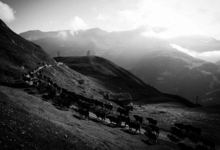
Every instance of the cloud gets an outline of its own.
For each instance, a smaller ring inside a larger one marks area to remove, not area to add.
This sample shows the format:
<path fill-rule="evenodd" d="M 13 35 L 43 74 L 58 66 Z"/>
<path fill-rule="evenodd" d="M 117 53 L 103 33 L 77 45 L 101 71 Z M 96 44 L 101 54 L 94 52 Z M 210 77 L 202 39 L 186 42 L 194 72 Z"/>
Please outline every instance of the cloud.
<path fill-rule="evenodd" d="M 172 47 L 187 54 L 196 58 L 198 58 L 209 62 L 213 62 L 213 63 L 220 60 L 220 50 L 218 51 L 211 51 L 199 53 L 189 49 L 187 49 L 175 44 L 171 44 Z"/>
<path fill-rule="evenodd" d="M 218 11 L 214 12 L 213 13 L 214 19 L 214 23 L 220 23 L 220 12 Z"/>
<path fill-rule="evenodd" d="M 209 11 L 203 8 L 198 8 L 197 11 L 198 12 L 202 14 L 207 14 Z"/>
<path fill-rule="evenodd" d="M 15 16 L 14 15 L 15 11 L 8 5 L 4 3 L 3 4 L 0 0 L 0 19 L 1 19 L 6 22 L 11 22 L 15 20 Z"/>
<path fill-rule="evenodd" d="M 169 29 L 165 27 L 160 27 L 154 26 L 156 27 L 152 27 L 153 32 L 157 33 L 161 33 L 167 31 Z"/>
<path fill-rule="evenodd" d="M 63 39 L 66 39 L 68 35 L 67 34 L 65 31 L 61 31 L 56 35 L 59 37 Z"/>
<path fill-rule="evenodd" d="M 104 21 L 110 18 L 108 15 L 104 14 L 102 14 L 100 13 L 96 18 L 96 20 Z"/>
<path fill-rule="evenodd" d="M 70 33 L 74 35 L 74 33 L 78 31 L 79 30 L 83 30 L 88 29 L 88 25 L 82 20 L 84 19 L 79 18 L 81 17 L 75 16 L 74 19 L 71 20 L 70 23 L 71 32 Z"/>

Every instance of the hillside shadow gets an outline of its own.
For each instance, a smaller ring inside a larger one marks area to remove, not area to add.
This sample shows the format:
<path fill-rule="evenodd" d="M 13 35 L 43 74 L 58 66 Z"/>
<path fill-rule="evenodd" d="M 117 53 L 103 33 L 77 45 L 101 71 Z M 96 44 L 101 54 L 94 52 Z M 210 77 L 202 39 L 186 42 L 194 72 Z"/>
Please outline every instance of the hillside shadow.
<path fill-rule="evenodd" d="M 95 122 L 99 124 L 106 125 L 107 127 L 108 123 L 107 122 L 100 120 L 94 117 L 90 117 L 90 121 L 91 119 L 94 123 Z"/>
<path fill-rule="evenodd" d="M 71 115 L 74 117 L 78 119 L 79 120 L 85 120 L 85 119 L 77 115 Z M 92 119 L 90 118 L 89 118 L 90 120 Z"/>
<path fill-rule="evenodd" d="M 26 93 L 33 95 L 38 93 L 35 92 L 35 91 L 30 91 Z"/>
<path fill-rule="evenodd" d="M 106 126 L 113 128 L 119 128 L 121 126 L 115 125 L 117 124 L 107 123 Z"/>
<path fill-rule="evenodd" d="M 28 92 L 32 91 L 33 89 L 29 87 L 30 88 L 24 88 L 23 91 Z"/>
<path fill-rule="evenodd" d="M 26 88 L 31 87 L 25 83 L 20 82 L 18 83 L 10 83 L 4 82 L 0 82 L 0 85 L 14 88 Z"/>
<path fill-rule="evenodd" d="M 52 101 L 52 105 L 56 108 L 63 111 L 67 111 L 69 110 L 65 107 L 57 103 L 53 102 Z"/>
<path fill-rule="evenodd" d="M 148 141 L 150 140 L 144 140 L 142 139 L 141 141 L 146 144 L 151 146 L 154 145 L 156 145 L 150 142 Z"/>
<path fill-rule="evenodd" d="M 47 95 L 42 95 L 41 97 L 43 101 L 47 101 L 46 102 L 50 100 L 50 97 Z"/>

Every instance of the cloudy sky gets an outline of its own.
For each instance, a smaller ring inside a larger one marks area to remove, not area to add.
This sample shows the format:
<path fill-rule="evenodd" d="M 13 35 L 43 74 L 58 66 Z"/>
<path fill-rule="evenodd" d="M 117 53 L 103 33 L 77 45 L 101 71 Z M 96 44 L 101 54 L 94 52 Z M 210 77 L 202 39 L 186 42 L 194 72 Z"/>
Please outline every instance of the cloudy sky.
<path fill-rule="evenodd" d="M 152 30 L 147 34 L 158 34 L 163 37 L 171 37 L 184 34 L 201 34 L 214 37 L 220 40 L 220 0 L 0 0 L 0 18 L 6 22 L 9 27 L 17 33 L 20 33 L 29 30 L 36 30 L 49 31 L 70 29 L 75 30 L 98 27 L 104 30 L 111 31 L 115 31 L 128 30 L 143 26 Z"/>

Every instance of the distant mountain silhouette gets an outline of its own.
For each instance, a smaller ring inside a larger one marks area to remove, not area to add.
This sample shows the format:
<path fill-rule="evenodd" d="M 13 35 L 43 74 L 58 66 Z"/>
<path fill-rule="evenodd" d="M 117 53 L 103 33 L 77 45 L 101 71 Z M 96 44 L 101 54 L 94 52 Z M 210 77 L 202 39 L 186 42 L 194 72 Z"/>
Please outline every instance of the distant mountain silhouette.
<path fill-rule="evenodd" d="M 215 63 L 215 64 L 219 66 L 220 66 L 220 60 Z"/>
<path fill-rule="evenodd" d="M 160 50 L 158 51 L 150 52 L 143 57 L 136 66 L 132 68 L 132 72 L 136 75 L 146 83 L 152 85 L 161 91 L 166 93 L 170 93 L 183 96 L 195 102 L 196 98 L 196 95 L 200 96 L 200 100 L 206 98 L 206 93 L 214 90 L 220 88 L 220 73 L 218 67 L 213 63 L 208 63 L 202 60 L 194 58 L 182 52 L 173 50 L 167 51 Z"/>

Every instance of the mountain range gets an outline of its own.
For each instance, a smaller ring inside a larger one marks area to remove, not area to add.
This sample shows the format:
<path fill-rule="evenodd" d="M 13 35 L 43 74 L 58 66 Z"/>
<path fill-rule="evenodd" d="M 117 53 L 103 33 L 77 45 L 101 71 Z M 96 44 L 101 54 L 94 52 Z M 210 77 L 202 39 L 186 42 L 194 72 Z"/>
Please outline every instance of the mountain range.
<path fill-rule="evenodd" d="M 213 38 L 198 35 L 194 36 L 185 36 L 173 38 L 168 40 L 155 37 L 145 36 L 142 33 L 144 32 L 144 28 L 139 28 L 135 30 L 116 32 L 108 32 L 95 27 L 94 29 L 82 30 L 73 33 L 69 30 L 63 31 L 46 32 L 36 31 L 29 31 L 20 34 L 22 37 L 39 45 L 48 53 L 52 56 L 86 56 L 88 52 L 92 55 L 99 56 L 110 60 L 120 66 L 128 70 L 146 83 L 154 87 L 163 92 L 180 95 L 194 102 L 197 95 L 199 96 L 200 101 L 204 101 L 206 98 L 206 93 L 219 89 L 220 89 L 220 71 L 216 64 L 195 58 L 172 47 L 170 44 L 174 43 L 183 47 L 190 48 L 199 52 L 212 51 L 220 48 L 220 41 Z"/>
<path fill-rule="evenodd" d="M 148 103 L 148 102 L 152 103 L 152 97 L 164 101 L 177 101 L 172 98 L 163 94 L 156 89 L 149 85 L 148 85 L 132 74 L 128 71 L 118 66 L 110 61 L 100 57 L 91 56 L 81 57 L 57 57 L 55 60 L 49 55 L 39 46 L 35 44 L 30 41 L 24 39 L 18 35 L 8 28 L 4 22 L 0 21 L 0 33 L 1 64 L 0 68 L 1 76 L 1 85 L 4 85 L 16 87 L 24 86 L 21 84 L 17 84 L 17 79 L 21 78 L 22 74 L 38 67 L 43 63 L 53 65 L 45 71 L 44 70 L 44 75 L 50 77 L 52 81 L 57 83 L 60 87 L 68 89 L 78 94 L 82 95 L 86 97 L 96 97 L 97 99 L 104 98 L 105 94 L 109 92 L 112 93 L 130 93 L 133 102 L 137 102 Z M 59 64 L 60 61 L 65 63 Z M 44 35 L 40 36 L 43 37 Z"/>

